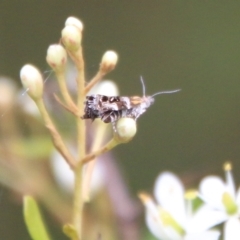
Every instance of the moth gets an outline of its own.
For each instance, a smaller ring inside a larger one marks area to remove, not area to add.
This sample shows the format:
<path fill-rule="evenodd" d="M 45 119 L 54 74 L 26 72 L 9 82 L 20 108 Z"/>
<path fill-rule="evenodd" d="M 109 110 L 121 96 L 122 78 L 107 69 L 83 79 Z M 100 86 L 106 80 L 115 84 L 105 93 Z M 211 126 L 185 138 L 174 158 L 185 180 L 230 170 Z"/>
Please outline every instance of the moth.
<path fill-rule="evenodd" d="M 135 120 L 145 112 L 154 102 L 154 96 L 162 94 L 169 94 L 174 93 L 180 91 L 180 89 L 170 91 L 166 91 L 158 92 L 150 96 L 145 96 L 145 87 L 143 79 L 141 77 L 141 81 L 143 89 L 143 97 L 135 96 L 130 97 L 124 96 L 108 96 L 97 94 L 93 94 L 86 97 L 84 115 L 80 118 L 85 119 L 90 119 L 94 120 L 99 117 L 105 123 L 115 123 L 118 119 L 126 117 L 131 118 Z"/>

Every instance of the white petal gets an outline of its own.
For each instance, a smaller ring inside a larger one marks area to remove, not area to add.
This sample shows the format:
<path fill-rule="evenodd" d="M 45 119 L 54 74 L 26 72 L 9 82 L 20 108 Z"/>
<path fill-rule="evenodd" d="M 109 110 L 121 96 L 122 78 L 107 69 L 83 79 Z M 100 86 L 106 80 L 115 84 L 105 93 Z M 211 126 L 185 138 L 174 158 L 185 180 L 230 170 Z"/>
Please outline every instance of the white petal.
<path fill-rule="evenodd" d="M 200 207 L 194 215 L 193 217 L 188 223 L 186 227 L 186 231 L 189 233 L 200 233 L 205 231 L 223 222 L 228 218 L 227 214 L 223 211 L 215 210 L 210 207 L 206 205 L 205 205 L 201 207 Z"/>
<path fill-rule="evenodd" d="M 74 174 L 73 172 L 62 156 L 55 150 L 54 150 L 51 157 L 50 162 L 54 176 L 57 182 L 63 190 L 67 192 L 68 194 L 72 194 L 74 187 Z M 105 182 L 104 175 L 105 173 L 102 165 L 102 161 L 97 161 L 91 180 L 90 189 L 90 193 L 93 195 L 97 193 L 104 185 L 104 180 Z M 72 146 L 68 146 L 73 154 L 74 156 L 75 152 L 75 151 Z"/>
<path fill-rule="evenodd" d="M 220 209 L 224 209 L 224 207 L 222 203 L 222 196 L 223 194 L 226 190 L 226 186 L 222 179 L 218 177 L 212 176 L 208 176 L 201 181 L 199 189 L 200 193 L 200 197 L 208 204 L 215 208 Z"/>
<path fill-rule="evenodd" d="M 240 221 L 236 218 L 232 218 L 230 219 L 225 223 L 224 228 L 224 240 L 235 240 L 240 239 Z"/>
<path fill-rule="evenodd" d="M 168 239 L 166 235 L 165 235 L 163 230 L 163 226 L 161 223 L 158 212 L 158 208 L 157 207 L 153 201 L 149 199 L 148 201 L 144 203 L 146 208 L 146 223 L 149 229 L 154 236 L 158 239 Z"/>
<path fill-rule="evenodd" d="M 161 228 L 160 228 L 158 223 L 152 215 L 148 212 L 146 214 L 146 223 L 148 228 L 153 235 L 158 239 L 163 239 L 167 236 L 164 236 L 164 235 Z"/>
<path fill-rule="evenodd" d="M 185 237 L 184 240 L 218 240 L 220 236 L 220 232 L 216 230 L 210 230 L 212 231 L 208 231 L 196 234 L 190 234 Z"/>
<path fill-rule="evenodd" d="M 67 192 L 67 193 L 71 193 L 73 192 L 74 184 L 74 174 L 72 170 L 71 170 L 69 166 L 60 154 L 55 150 L 54 151 L 50 160 L 51 160 L 52 169 L 57 182 L 63 190 Z"/>
<path fill-rule="evenodd" d="M 181 182 L 177 176 L 172 173 L 168 172 L 163 172 L 165 173 L 160 174 L 157 179 L 155 184 L 154 193 L 155 196 L 161 207 L 169 212 L 177 222 L 183 226 L 185 225 L 186 219 L 186 214 L 184 200 L 184 188 Z"/>

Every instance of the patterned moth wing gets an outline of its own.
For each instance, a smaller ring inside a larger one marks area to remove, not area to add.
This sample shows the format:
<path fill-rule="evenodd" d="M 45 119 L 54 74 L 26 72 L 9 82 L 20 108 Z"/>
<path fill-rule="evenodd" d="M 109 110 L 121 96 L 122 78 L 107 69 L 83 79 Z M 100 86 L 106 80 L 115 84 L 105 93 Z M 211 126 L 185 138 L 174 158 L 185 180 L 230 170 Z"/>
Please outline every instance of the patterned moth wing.
<path fill-rule="evenodd" d="M 94 119 L 99 117 L 98 103 L 98 99 L 96 95 L 89 95 L 91 96 L 86 96 L 86 101 L 83 103 L 85 104 L 84 115 L 80 118 L 85 119 L 90 119 L 94 120 Z"/>
<path fill-rule="evenodd" d="M 94 94 L 86 97 L 84 113 L 81 119 L 91 119 L 93 120 L 100 117 L 102 121 L 106 123 L 113 123 L 119 119 L 125 117 L 132 118 L 135 120 L 146 111 L 146 109 L 150 107 L 154 102 L 154 98 L 156 95 L 174 93 L 180 91 L 180 89 L 169 91 L 158 92 L 150 96 L 145 96 L 145 87 L 144 82 L 142 76 L 140 79 L 142 84 L 143 90 L 143 97 L 135 96 L 131 97 L 123 96 L 107 96 L 98 94 Z"/>
<path fill-rule="evenodd" d="M 85 114 L 83 115 L 82 119 L 90 119 L 94 120 L 96 118 L 101 118 L 102 121 L 106 123 L 114 122 L 123 117 L 131 117 L 129 118 L 137 119 L 140 115 L 144 113 L 149 106 L 155 101 L 151 96 L 147 97 L 140 97 L 136 96 L 132 97 L 118 96 L 112 96 L 110 97 L 103 95 L 96 94 L 96 95 L 87 96 L 85 103 L 85 111 L 84 109 Z"/>

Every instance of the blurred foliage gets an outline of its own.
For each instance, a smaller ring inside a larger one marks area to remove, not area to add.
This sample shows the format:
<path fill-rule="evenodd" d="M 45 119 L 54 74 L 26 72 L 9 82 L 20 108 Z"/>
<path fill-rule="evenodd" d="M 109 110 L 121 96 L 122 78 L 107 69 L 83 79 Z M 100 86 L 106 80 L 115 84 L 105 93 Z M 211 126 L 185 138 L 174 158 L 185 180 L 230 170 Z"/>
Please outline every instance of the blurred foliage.
<path fill-rule="evenodd" d="M 32 239 L 35 240 L 50 240 L 49 234 L 47 232 L 43 221 L 37 204 L 35 200 L 30 196 L 25 196 L 24 199 L 24 217 L 27 227 Z"/>

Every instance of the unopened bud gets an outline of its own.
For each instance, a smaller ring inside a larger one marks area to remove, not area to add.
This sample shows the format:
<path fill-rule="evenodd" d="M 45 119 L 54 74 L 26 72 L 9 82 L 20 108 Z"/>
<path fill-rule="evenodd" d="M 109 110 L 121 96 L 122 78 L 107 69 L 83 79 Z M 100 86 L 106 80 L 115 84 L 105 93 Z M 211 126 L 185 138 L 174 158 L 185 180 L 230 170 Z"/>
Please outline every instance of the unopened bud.
<path fill-rule="evenodd" d="M 135 135 L 137 131 L 136 121 L 134 119 L 130 118 L 120 118 L 117 122 L 115 128 L 116 126 L 116 132 L 115 137 L 116 137 L 118 141 L 123 142 L 127 142 L 131 140 Z"/>
<path fill-rule="evenodd" d="M 69 26 L 65 26 L 61 33 L 62 35 L 62 41 L 67 50 L 74 52 L 78 50 L 81 44 L 82 35 L 78 28 L 72 25 L 67 25 Z"/>
<path fill-rule="evenodd" d="M 47 51 L 46 61 L 54 71 L 59 71 L 63 70 L 66 64 L 67 60 L 67 53 L 63 46 L 59 44 L 52 44 L 54 45 L 50 45 Z"/>
<path fill-rule="evenodd" d="M 20 72 L 20 75 L 21 81 L 24 87 L 27 91 L 29 96 L 34 100 L 36 100 L 42 97 L 43 91 L 43 81 L 42 76 L 40 72 L 35 66 L 28 64 L 27 64 L 23 66 Z"/>
<path fill-rule="evenodd" d="M 118 60 L 118 56 L 116 52 L 112 51 L 108 51 L 106 52 L 105 52 L 102 58 L 102 60 L 100 64 L 100 71 L 104 72 L 105 74 L 111 71 L 115 68 L 116 65 Z"/>
<path fill-rule="evenodd" d="M 68 17 L 66 21 L 65 22 L 65 26 L 74 26 L 78 28 L 81 33 L 83 29 L 83 24 L 78 18 L 74 17 Z"/>

